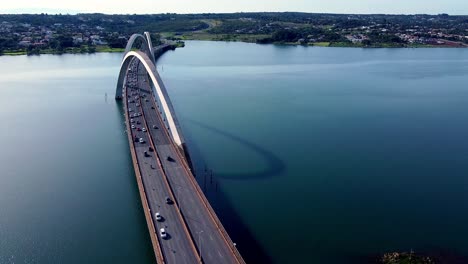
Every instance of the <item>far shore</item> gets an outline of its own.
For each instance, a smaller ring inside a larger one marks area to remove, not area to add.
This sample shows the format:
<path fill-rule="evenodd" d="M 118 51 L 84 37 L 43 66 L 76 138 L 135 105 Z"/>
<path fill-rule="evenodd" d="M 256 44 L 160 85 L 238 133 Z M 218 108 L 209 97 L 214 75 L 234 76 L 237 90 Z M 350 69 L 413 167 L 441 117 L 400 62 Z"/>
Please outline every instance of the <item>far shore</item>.
<path fill-rule="evenodd" d="M 297 46 L 308 47 L 327 47 L 334 48 L 338 47 L 345 48 L 361 48 L 368 49 L 391 48 L 400 48 L 404 49 L 409 48 L 468 48 L 468 45 L 461 45 L 457 46 L 453 45 L 422 45 L 418 44 L 401 46 L 393 45 L 390 43 L 384 45 L 370 46 L 365 46 L 339 42 L 334 43 L 328 42 L 303 43 L 291 42 L 257 43 L 255 38 L 249 38 L 231 37 L 229 38 L 225 36 L 220 37 L 217 35 L 211 35 L 207 36 L 205 35 L 199 36 L 189 35 L 185 35 L 177 40 L 190 41 L 190 40 L 197 41 L 205 41 L 228 42 L 235 42 L 252 43 L 262 45 L 267 45 L 271 44 L 276 45 Z M 49 49 L 41 50 L 37 53 L 28 53 L 26 49 L 22 50 L 8 51 L 4 51 L 0 56 L 38 55 L 45 54 L 61 55 L 62 54 L 82 54 L 105 53 L 120 53 L 126 50 L 123 48 L 112 48 L 108 46 L 97 46 L 92 50 L 77 48 L 68 48 L 64 50 L 55 50 Z"/>

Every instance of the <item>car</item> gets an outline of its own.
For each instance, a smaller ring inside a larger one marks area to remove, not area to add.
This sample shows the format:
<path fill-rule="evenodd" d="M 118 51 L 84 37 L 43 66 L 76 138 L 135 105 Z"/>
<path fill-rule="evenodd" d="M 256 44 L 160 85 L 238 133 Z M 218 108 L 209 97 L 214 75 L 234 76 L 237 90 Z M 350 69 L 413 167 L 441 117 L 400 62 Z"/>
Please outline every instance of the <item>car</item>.
<path fill-rule="evenodd" d="M 138 103 L 136 103 L 136 107 L 139 107 L 141 105 Z"/>
<path fill-rule="evenodd" d="M 155 107 L 153 106 L 151 106 L 151 109 L 155 109 Z"/>
<path fill-rule="evenodd" d="M 142 128 L 142 132 L 146 132 L 146 128 Z"/>
<path fill-rule="evenodd" d="M 140 138 L 139 141 L 141 144 L 145 143 L 145 140 L 142 138 Z"/>
<path fill-rule="evenodd" d="M 136 121 L 133 119 L 131 119 L 130 122 L 133 123 Z"/>
<path fill-rule="evenodd" d="M 139 138 L 135 136 L 134 140 L 135 142 L 139 142 Z"/>
<path fill-rule="evenodd" d="M 162 217 L 159 212 L 156 212 L 155 215 L 156 220 L 158 221 L 162 221 Z"/>
<path fill-rule="evenodd" d="M 153 125 L 153 129 L 157 129 L 159 128 L 155 125 Z"/>
<path fill-rule="evenodd" d="M 142 123 L 139 121 L 137 121 L 138 126 L 140 124 Z"/>
<path fill-rule="evenodd" d="M 167 234 L 164 228 L 161 228 L 160 230 L 160 234 L 161 238 L 165 239 L 166 237 L 167 239 Z"/>
<path fill-rule="evenodd" d="M 141 131 L 143 130 L 139 127 L 138 126 L 137 131 Z"/>
<path fill-rule="evenodd" d="M 166 197 L 165 200 L 167 204 L 171 204 L 174 202 L 168 197 Z"/>
<path fill-rule="evenodd" d="M 154 152 L 154 150 L 151 146 L 149 148 L 149 152 Z"/>
<path fill-rule="evenodd" d="M 135 125 L 132 125 L 131 128 L 134 129 L 136 128 Z"/>
<path fill-rule="evenodd" d="M 145 102 L 149 102 L 149 100 L 147 99 L 145 99 Z"/>
<path fill-rule="evenodd" d="M 127 110 L 130 112 L 132 112 L 132 109 L 130 108 Z"/>
<path fill-rule="evenodd" d="M 170 156 L 168 156 L 167 159 L 167 161 L 171 162 L 175 162 L 175 160 Z"/>
<path fill-rule="evenodd" d="M 143 114 L 140 112 L 139 111 L 138 116 L 141 116 Z"/>

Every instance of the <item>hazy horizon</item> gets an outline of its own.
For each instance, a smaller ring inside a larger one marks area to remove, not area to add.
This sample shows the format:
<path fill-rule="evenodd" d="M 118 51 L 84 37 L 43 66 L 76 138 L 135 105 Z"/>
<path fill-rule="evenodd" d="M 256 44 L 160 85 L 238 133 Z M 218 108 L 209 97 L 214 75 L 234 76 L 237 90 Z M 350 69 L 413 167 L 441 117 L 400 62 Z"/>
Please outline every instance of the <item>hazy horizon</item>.
<path fill-rule="evenodd" d="M 434 15 L 447 14 L 450 16 L 468 16 L 468 14 L 453 14 L 441 12 L 442 13 L 410 13 L 406 14 L 402 13 L 347 13 L 325 12 L 316 12 L 294 11 L 259 11 L 237 12 L 208 12 L 186 13 L 169 12 L 159 13 L 116 13 L 94 12 L 82 12 L 80 11 L 66 12 L 50 10 L 48 11 L 20 10 L 14 11 L 16 10 L 8 11 L 0 11 L 0 15 L 37 15 L 41 14 L 54 15 L 69 15 L 92 14 L 115 15 L 148 15 L 171 14 L 181 15 L 200 14 L 219 14 L 254 13 L 294 13 L 317 14 L 323 14 L 346 15 L 405 15 L 409 16 L 414 15 Z"/>
<path fill-rule="evenodd" d="M 0 14 L 38 14 L 42 13 L 57 14 L 97 13 L 112 14 L 156 14 L 167 13 L 188 14 L 213 13 L 288 12 L 321 13 L 346 14 L 388 14 L 401 15 L 424 14 L 434 15 L 444 13 L 452 15 L 468 15 L 468 3 L 461 3 L 457 0 L 436 1 L 432 0 L 416 0 L 409 2 L 402 0 L 382 0 L 378 1 L 372 0 L 352 0 L 348 1 L 336 0 L 323 1 L 313 0 L 274 1 L 260 0 L 253 2 L 246 0 L 239 0 L 235 2 L 224 0 L 205 0 L 194 2 L 183 0 L 176 0 L 162 3 L 152 0 L 142 0 L 135 4 L 128 2 L 119 2 L 107 0 L 100 1 L 98 6 L 92 0 L 84 0 L 77 2 L 60 2 L 53 0 L 45 0 L 38 4 L 23 0 L 5 3 L 0 8 Z"/>

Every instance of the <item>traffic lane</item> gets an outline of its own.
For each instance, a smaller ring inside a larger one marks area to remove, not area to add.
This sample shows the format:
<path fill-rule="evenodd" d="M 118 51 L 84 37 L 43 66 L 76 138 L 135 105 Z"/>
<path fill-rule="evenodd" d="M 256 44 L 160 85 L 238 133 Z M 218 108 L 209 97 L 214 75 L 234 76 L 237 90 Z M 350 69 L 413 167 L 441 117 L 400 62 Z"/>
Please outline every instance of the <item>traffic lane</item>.
<path fill-rule="evenodd" d="M 160 170 L 154 170 L 149 166 L 144 166 L 144 170 L 147 176 L 145 179 L 145 187 L 150 206 L 150 210 L 159 237 L 159 228 L 165 228 L 168 235 L 168 239 L 160 239 L 168 263 L 192 263 L 197 260 L 196 256 L 192 253 L 193 251 L 189 242 L 185 239 L 186 235 L 179 218 L 178 213 L 173 205 L 165 204 L 165 198 L 168 194 L 167 190 L 161 191 L 161 185 L 164 184 L 161 180 L 162 174 Z M 163 218 L 162 222 L 156 221 L 155 212 L 159 212 Z"/>
<path fill-rule="evenodd" d="M 206 208 L 201 208 L 200 200 L 191 183 L 186 180 L 186 170 L 182 166 L 177 154 L 171 144 L 167 144 L 163 145 L 160 145 L 155 149 L 161 158 L 161 162 L 171 184 L 176 190 L 175 194 L 179 199 L 183 207 L 186 205 L 190 205 L 189 207 L 194 209 L 189 211 L 191 213 L 191 217 L 197 219 L 202 219 L 206 216 L 201 212 Z M 168 141 L 166 134 L 159 131 L 153 131 L 148 131 L 154 139 L 153 133 L 157 133 L 156 137 L 164 137 Z M 151 123 L 159 126 L 161 125 L 159 117 L 151 119 L 147 118 L 147 121 L 150 120 L 158 123 Z M 179 191 L 176 191 L 182 189 L 188 190 L 187 195 L 179 196 Z M 146 110 L 148 109 L 143 103 L 143 110 L 147 117 Z M 173 159 L 171 161 L 167 160 L 169 156 Z M 193 177 L 190 174 L 189 177 Z"/>
<path fill-rule="evenodd" d="M 184 244 L 180 244 L 179 249 L 174 246 L 170 246 L 173 253 L 179 252 L 184 252 L 186 256 L 185 261 L 196 261 L 196 254 L 188 254 L 186 253 L 193 252 L 192 247 L 191 238 L 187 236 L 184 227 L 185 223 L 180 220 L 179 213 L 174 205 L 169 205 L 165 204 L 165 197 L 170 197 L 169 192 L 165 187 L 167 193 L 162 197 L 161 197 L 159 201 L 164 201 L 163 205 L 169 206 L 172 208 L 171 212 L 173 212 L 179 223 L 175 225 L 164 225 L 165 229 L 167 226 L 169 235 L 174 235 L 174 233 L 171 234 L 172 230 L 176 230 L 179 238 L 186 237 L 179 242 L 184 242 Z M 138 136 L 142 135 L 149 147 L 150 144 L 148 134 L 147 132 L 137 131 L 136 134 Z M 144 116 L 141 116 L 141 123 L 144 127 L 146 123 Z M 163 180 L 163 174 L 158 178 Z M 191 256 L 188 255 L 192 255 L 194 257 L 191 259 L 187 259 Z M 154 152 L 154 159 L 156 162 L 156 155 Z M 155 211 L 157 207 L 153 207 Z M 175 199 L 172 196 L 171 199 Z M 180 247 L 183 247 L 182 251 Z M 177 263 L 181 262 L 179 260 Z M 144 156 L 144 150 L 143 153 Z"/>
<path fill-rule="evenodd" d="M 192 175 L 187 175 L 175 150 L 171 145 L 159 145 L 156 150 L 160 156 L 163 167 L 173 188 L 177 188 L 175 194 L 180 204 L 184 217 L 186 216 L 187 223 L 194 238 L 201 232 L 200 241 L 196 238 L 195 242 L 200 250 L 200 243 L 211 249 L 202 256 L 206 263 L 236 263 L 235 259 L 231 258 L 232 254 L 223 237 L 219 233 L 216 228 L 201 200 L 192 184 L 187 177 L 192 177 Z M 142 108 L 145 114 L 149 126 L 154 125 L 161 126 L 161 121 L 159 117 L 155 118 L 150 118 L 150 116 L 156 116 L 158 112 L 148 107 L 149 103 L 142 101 Z M 162 133 L 158 135 L 168 139 L 166 133 Z M 173 161 L 168 161 L 167 157 L 173 157 Z M 154 131 L 152 129 L 149 133 L 153 136 Z M 205 251 L 202 246 L 202 254 Z"/>
<path fill-rule="evenodd" d="M 223 237 L 218 231 L 214 222 L 211 218 L 211 215 L 204 206 L 203 202 L 196 192 L 196 190 L 188 178 L 193 176 L 186 172 L 184 168 L 178 164 L 182 164 L 176 152 L 175 148 L 170 145 L 164 145 L 160 144 L 156 150 L 161 158 L 164 170 L 173 188 L 178 186 L 172 181 L 177 180 L 180 186 L 185 186 L 186 188 L 181 187 L 174 193 L 181 205 L 181 209 L 186 217 L 186 221 L 189 226 L 193 237 L 200 234 L 201 244 L 205 243 L 210 250 L 203 255 L 203 258 L 206 263 L 234 263 L 237 261 L 232 256 L 230 249 Z M 145 114 L 149 127 L 155 124 L 162 128 L 163 124 L 158 112 L 158 107 L 152 110 L 150 105 L 154 106 L 153 101 L 148 102 L 141 101 L 142 110 Z M 155 137 L 160 138 L 164 138 L 171 142 L 166 133 L 160 133 L 156 136 L 154 130 L 150 130 L 150 136 L 154 139 Z M 174 158 L 172 162 L 167 160 L 168 155 Z M 195 239 L 198 248 L 200 248 L 199 242 Z M 148 90 L 150 86 L 146 83 Z M 202 246 L 202 253 L 205 251 Z M 141 84 L 143 88 L 146 84 Z M 192 220 L 187 221 L 188 217 Z M 207 230 L 200 233 L 204 229 Z M 205 236 L 202 235 L 206 232 Z"/>
<path fill-rule="evenodd" d="M 158 177 L 151 177 L 152 169 L 151 165 L 157 169 L 157 165 L 155 155 L 152 157 L 145 157 L 144 151 L 148 152 L 149 139 L 146 132 L 138 131 L 134 129 L 133 134 L 138 138 L 142 138 L 146 141 L 143 144 L 134 142 L 139 160 L 140 167 L 143 171 L 142 176 L 150 207 L 155 226 L 159 236 L 159 229 L 162 227 L 167 228 L 168 239 L 160 239 L 163 248 L 168 261 L 176 261 L 170 263 L 190 263 L 197 260 L 195 255 L 189 253 L 193 252 L 191 245 L 187 237 L 177 212 L 173 205 L 169 205 L 165 204 L 165 197 L 170 195 L 167 188 L 162 187 L 164 183 L 161 181 L 159 185 L 152 179 L 156 179 Z M 168 210 L 161 210 L 166 220 L 164 223 L 158 224 L 154 216 L 155 211 L 166 208 Z M 163 176 L 161 172 L 158 176 L 161 180 Z M 156 192 L 157 189 L 165 191 Z M 147 161 L 152 160 L 151 164 Z M 142 119 L 142 124 L 144 124 L 144 120 Z"/>
<path fill-rule="evenodd" d="M 159 174 L 152 168 L 158 168 L 154 152 L 152 157 L 145 157 L 144 152 L 149 153 L 148 146 L 149 138 L 146 132 L 139 131 L 132 129 L 132 137 L 142 138 L 146 141 L 144 144 L 133 142 L 139 162 L 140 168 L 142 172 L 142 179 L 151 213 L 157 234 L 158 238 L 161 243 L 162 250 L 169 263 L 193 263 L 197 261 L 197 257 L 192 253 L 193 251 L 190 244 L 186 238 L 186 234 L 183 228 L 177 212 L 173 205 L 169 205 L 165 204 L 165 197 L 169 196 L 167 188 L 162 187 L 166 185 L 162 182 L 162 171 L 159 169 Z M 167 231 L 170 236 L 167 240 L 160 239 L 159 230 L 162 227 L 167 228 Z M 162 215 L 165 217 L 165 221 L 160 223 L 156 221 L 154 214 L 156 210 L 160 210 Z M 141 120 L 142 126 L 144 120 Z"/>
<path fill-rule="evenodd" d="M 174 161 L 169 161 L 166 159 L 163 163 L 163 167 L 173 186 L 180 186 L 176 195 L 181 206 L 184 216 L 189 220 L 188 224 L 192 232 L 192 235 L 202 232 L 200 236 L 201 241 L 196 241 L 197 245 L 203 249 L 203 245 L 210 250 L 203 255 L 203 258 L 206 263 L 229 263 L 227 262 L 235 263 L 235 259 L 230 259 L 231 253 L 230 249 L 226 245 L 224 239 L 219 233 L 208 212 L 193 186 L 190 182 L 187 181 L 187 177 L 192 177 L 191 175 L 187 175 L 187 171 L 180 165 L 180 159 L 174 158 Z M 166 156 L 176 155 L 174 148 L 168 145 L 158 147 L 158 149 L 162 155 L 168 155 Z"/>
<path fill-rule="evenodd" d="M 150 129 L 151 134 L 152 132 L 154 143 L 155 141 L 155 145 L 166 145 L 170 144 L 170 140 L 166 135 L 164 131 L 165 127 L 160 121 L 159 117 L 157 115 L 158 110 L 156 109 L 152 109 L 151 107 L 153 106 L 152 101 L 151 103 L 152 98 L 150 98 L 149 102 L 144 101 L 141 103 L 142 109 L 146 115 L 145 116 L 147 123 L 148 121 L 148 126 Z"/>

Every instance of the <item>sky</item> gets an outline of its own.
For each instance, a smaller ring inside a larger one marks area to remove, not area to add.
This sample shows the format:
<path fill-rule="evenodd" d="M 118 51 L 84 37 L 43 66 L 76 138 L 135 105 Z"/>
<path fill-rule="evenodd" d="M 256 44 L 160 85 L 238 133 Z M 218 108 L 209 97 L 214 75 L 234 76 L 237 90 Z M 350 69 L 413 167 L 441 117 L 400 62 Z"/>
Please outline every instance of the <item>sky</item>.
<path fill-rule="evenodd" d="M 468 15 L 468 0 L 164 0 L 139 0 L 135 1 L 99 0 L 85 0 L 71 1 L 43 0 L 39 1 L 23 0 L 17 0 L 3 2 L 0 7 L 0 13 L 68 13 L 72 14 L 79 13 L 133 14 L 178 13 L 218 13 L 274 11 L 272 12 L 295 11 L 317 13 L 377 14 L 434 14 L 447 13 L 453 15 Z"/>

